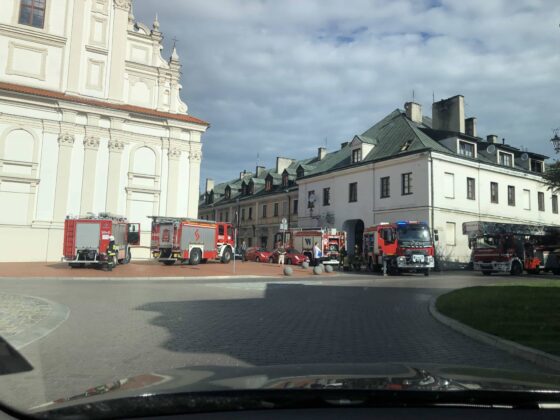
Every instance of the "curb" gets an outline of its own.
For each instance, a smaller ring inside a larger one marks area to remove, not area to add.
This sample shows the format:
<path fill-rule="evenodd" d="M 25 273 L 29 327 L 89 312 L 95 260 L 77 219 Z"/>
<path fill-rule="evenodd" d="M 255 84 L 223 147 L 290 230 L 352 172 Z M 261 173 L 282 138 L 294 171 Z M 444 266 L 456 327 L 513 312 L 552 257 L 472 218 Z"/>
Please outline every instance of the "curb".
<path fill-rule="evenodd" d="M 436 320 L 462 334 L 478 341 L 505 351 L 511 354 L 529 361 L 539 366 L 560 371 L 560 357 L 549 354 L 542 351 L 531 348 L 512 341 L 495 336 L 470 327 L 460 322 L 446 316 L 439 312 L 436 307 L 436 303 L 438 296 L 433 296 L 429 303 L 429 312 Z"/>
<path fill-rule="evenodd" d="M 257 275 L 231 275 L 225 276 L 169 277 L 84 277 L 0 277 L 0 281 L 5 280 L 12 280 L 16 278 L 21 281 L 45 281 L 49 280 L 64 281 L 193 281 L 216 280 L 244 280 L 248 279 L 255 280 L 259 279 L 264 281 L 269 280 L 284 279 L 287 277 L 281 274 L 272 276 L 265 275 L 261 276 Z M 290 279 L 293 280 L 318 279 L 316 276 L 291 276 Z M 344 277 L 344 275 L 332 274 L 326 277 L 321 277 L 322 280 L 337 279 Z"/>

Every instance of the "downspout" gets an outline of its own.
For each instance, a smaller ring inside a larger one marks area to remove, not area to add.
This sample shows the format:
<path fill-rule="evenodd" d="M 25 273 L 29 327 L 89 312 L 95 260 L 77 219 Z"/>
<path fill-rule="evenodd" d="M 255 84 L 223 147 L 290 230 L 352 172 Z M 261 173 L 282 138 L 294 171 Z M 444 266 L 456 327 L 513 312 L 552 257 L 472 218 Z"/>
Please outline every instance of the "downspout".
<path fill-rule="evenodd" d="M 433 159 L 432 152 L 431 149 L 429 153 L 430 171 L 430 218 L 431 218 L 430 222 L 431 232 L 432 238 L 434 238 L 434 187 L 433 164 Z"/>

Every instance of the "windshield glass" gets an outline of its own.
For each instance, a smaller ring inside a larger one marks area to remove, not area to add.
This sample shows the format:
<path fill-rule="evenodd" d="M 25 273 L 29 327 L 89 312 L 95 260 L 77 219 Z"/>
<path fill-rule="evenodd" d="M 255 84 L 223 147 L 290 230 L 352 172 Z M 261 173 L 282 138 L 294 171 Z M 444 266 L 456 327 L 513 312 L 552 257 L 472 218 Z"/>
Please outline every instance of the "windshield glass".
<path fill-rule="evenodd" d="M 424 225 L 398 225 L 397 230 L 398 240 L 402 242 L 430 242 L 430 233 L 428 227 Z"/>
<path fill-rule="evenodd" d="M 416 404 L 404 390 L 421 390 L 440 397 L 460 388 L 468 406 L 467 393 L 560 387 L 560 26 L 560 0 L 0 0 L 0 419 L 4 405 L 28 411 L 84 404 L 71 418 L 133 418 L 137 415 L 84 408 L 137 395 L 151 396 L 121 405 L 130 408 L 155 397 L 182 395 L 198 409 L 192 393 L 265 389 L 288 397 L 280 402 L 255 391 L 253 402 L 260 410 L 291 406 L 298 389 L 313 389 L 313 401 L 334 407 L 371 399 L 351 393 L 324 399 L 321 390 L 382 390 L 408 398 L 400 408 Z M 228 396 L 205 399 L 218 410 Z M 546 393 L 526 393 L 520 398 L 539 398 Z M 487 399 L 486 407 L 506 406 Z"/>

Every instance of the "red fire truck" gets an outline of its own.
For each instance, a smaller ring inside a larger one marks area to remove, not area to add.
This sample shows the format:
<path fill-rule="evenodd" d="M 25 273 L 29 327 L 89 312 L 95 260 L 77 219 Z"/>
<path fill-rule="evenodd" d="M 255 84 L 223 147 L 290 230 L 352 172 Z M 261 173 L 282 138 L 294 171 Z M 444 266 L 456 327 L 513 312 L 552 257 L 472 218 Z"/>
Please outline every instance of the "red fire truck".
<path fill-rule="evenodd" d="M 388 273 L 397 274 L 404 271 L 424 273 L 427 277 L 434 265 L 435 248 L 430 234 L 428 224 L 414 221 L 400 221 L 395 223 L 382 223 L 365 229 L 363 239 L 363 247 L 364 259 L 371 271 L 382 271 L 385 264 Z"/>
<path fill-rule="evenodd" d="M 533 274 L 537 274 L 542 270 L 552 271 L 556 274 L 560 274 L 559 254 L 560 248 L 560 227 L 556 226 L 532 225 L 526 225 L 480 221 L 463 222 L 463 234 L 468 235 L 469 247 L 472 251 L 471 258 L 474 271 L 480 271 L 485 275 L 489 275 L 495 272 L 516 275 L 522 274 L 524 270 Z"/>
<path fill-rule="evenodd" d="M 297 249 L 312 260 L 313 254 L 313 247 L 316 242 L 322 251 L 322 256 L 319 260 L 322 264 L 331 265 L 339 265 L 339 253 L 342 247 L 346 248 L 347 244 L 347 237 L 346 232 L 333 229 L 298 229 L 294 228 L 276 234 L 275 243 L 284 242 L 287 247 Z"/>
<path fill-rule="evenodd" d="M 172 265 L 178 261 L 182 263 L 188 262 L 191 266 L 211 260 L 219 260 L 223 263 L 229 263 L 233 255 L 234 244 L 233 233 L 233 228 L 231 224 L 196 219 L 167 217 L 152 217 L 151 251 L 153 256 L 166 265 Z"/>
<path fill-rule="evenodd" d="M 64 230 L 63 258 L 73 268 L 88 265 L 107 265 L 111 263 L 108 257 L 108 248 L 111 236 L 113 236 L 115 244 L 118 248 L 117 261 L 121 264 L 127 264 L 131 259 L 130 245 L 138 245 L 140 241 L 140 223 L 129 223 L 125 217 L 114 215 L 110 213 L 102 213 L 98 214 L 90 214 L 85 217 L 67 217 L 65 221 Z"/>

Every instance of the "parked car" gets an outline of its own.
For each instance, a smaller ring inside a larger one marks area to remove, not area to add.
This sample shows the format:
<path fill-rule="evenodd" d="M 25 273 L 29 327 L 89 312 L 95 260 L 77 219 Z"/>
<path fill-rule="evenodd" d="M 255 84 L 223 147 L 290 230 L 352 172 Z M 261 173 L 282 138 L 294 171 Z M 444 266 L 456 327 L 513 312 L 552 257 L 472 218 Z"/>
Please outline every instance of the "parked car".
<path fill-rule="evenodd" d="M 293 248 L 287 248 L 285 256 L 285 265 L 300 265 L 304 262 L 309 262 L 309 258 L 301 252 Z M 279 252 L 276 248 L 272 253 L 268 260 L 271 263 L 278 263 Z"/>
<path fill-rule="evenodd" d="M 267 262 L 271 256 L 272 252 L 268 251 L 264 248 L 260 247 L 250 247 L 246 250 L 245 259 L 246 261 Z"/>

